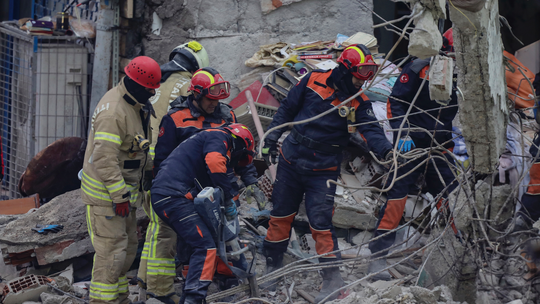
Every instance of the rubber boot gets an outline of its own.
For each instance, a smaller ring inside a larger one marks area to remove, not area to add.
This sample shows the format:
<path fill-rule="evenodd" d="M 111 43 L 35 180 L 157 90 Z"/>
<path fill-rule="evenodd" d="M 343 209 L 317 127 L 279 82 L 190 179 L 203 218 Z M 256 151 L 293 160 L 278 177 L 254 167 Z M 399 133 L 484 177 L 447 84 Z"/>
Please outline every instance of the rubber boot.
<path fill-rule="evenodd" d="M 369 274 L 374 273 L 378 273 L 372 277 L 370 278 L 374 281 L 378 281 L 380 280 L 384 281 L 388 281 L 391 280 L 391 276 L 388 270 L 382 271 L 381 273 L 381 270 L 387 267 L 387 264 L 386 259 L 377 259 L 379 260 L 374 260 L 370 262 L 369 266 L 368 271 Z"/>
<path fill-rule="evenodd" d="M 203 304 L 204 300 L 202 300 L 196 299 L 190 296 L 186 296 L 185 300 L 184 300 L 183 304 Z"/>
<path fill-rule="evenodd" d="M 320 303 L 318 304 L 325 303 L 337 299 L 340 294 L 339 292 L 332 293 L 335 291 L 343 286 L 344 286 L 344 282 L 342 278 L 338 267 L 331 268 L 326 268 L 320 271 L 323 278 L 323 282 L 321 290 L 319 294 L 315 299 L 315 303 Z M 320 302 L 330 294 L 333 294 L 323 302 Z"/>
<path fill-rule="evenodd" d="M 268 274 L 272 272 L 281 268 L 282 268 L 283 264 L 283 253 L 279 253 L 281 254 L 276 254 L 268 255 L 266 258 L 266 269 L 265 274 Z M 275 291 L 277 288 L 278 283 L 279 279 L 274 279 L 266 283 L 261 284 L 260 287 L 269 291 Z"/>

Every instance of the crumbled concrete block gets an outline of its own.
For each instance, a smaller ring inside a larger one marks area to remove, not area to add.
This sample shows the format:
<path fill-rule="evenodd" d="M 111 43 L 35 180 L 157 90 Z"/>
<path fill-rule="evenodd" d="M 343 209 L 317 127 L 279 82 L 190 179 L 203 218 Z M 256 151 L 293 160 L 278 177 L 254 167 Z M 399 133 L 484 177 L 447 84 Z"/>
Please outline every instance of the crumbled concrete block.
<path fill-rule="evenodd" d="M 364 230 L 372 230 L 376 228 L 377 218 L 372 214 L 363 214 L 351 209 L 345 208 L 335 207 L 334 214 L 332 220 L 335 227 L 347 229 L 350 228 L 354 228 Z"/>
<path fill-rule="evenodd" d="M 500 278 L 495 275 L 495 274 L 487 272 L 481 269 L 479 272 L 479 277 L 482 284 L 486 286 L 498 286 L 500 281 Z"/>
<path fill-rule="evenodd" d="M 438 27 L 434 17 L 431 11 L 426 9 L 415 21 L 415 28 L 409 37 L 409 43 L 408 50 L 410 55 L 418 57 L 422 59 L 428 58 L 437 55 L 443 44 L 442 37 L 438 29 Z M 418 2 L 416 5 L 419 6 Z"/>
<path fill-rule="evenodd" d="M 367 244 L 372 237 L 373 233 L 368 231 L 362 231 L 352 238 L 352 242 L 353 244 L 358 245 L 363 244 Z"/>
<path fill-rule="evenodd" d="M 438 297 L 436 297 L 434 293 L 431 290 L 424 288 L 416 286 L 412 286 L 408 288 L 412 294 L 413 294 L 419 304 L 437 304 Z"/>
<path fill-rule="evenodd" d="M 523 301 L 520 299 L 516 300 L 506 303 L 509 304 L 523 304 Z"/>
<path fill-rule="evenodd" d="M 40 298 L 43 304 L 60 304 L 58 303 L 67 304 L 79 304 L 80 302 L 68 296 L 64 295 L 60 295 L 52 294 L 45 292 L 40 295 Z"/>
<path fill-rule="evenodd" d="M 435 18 L 440 19 L 438 18 L 446 19 L 446 1 L 444 0 L 419 0 L 422 4 L 423 6 L 432 11 L 433 14 Z"/>
<path fill-rule="evenodd" d="M 438 295 L 438 301 L 446 302 L 451 301 L 453 301 L 453 297 L 450 289 L 445 285 L 439 285 L 441 286 L 436 286 L 432 291 L 437 297 Z"/>
<path fill-rule="evenodd" d="M 430 67 L 429 74 L 429 90 L 430 98 L 444 105 L 450 100 L 453 86 L 453 78 L 454 62 L 452 58 L 444 56 L 436 55 L 434 60 Z"/>
<path fill-rule="evenodd" d="M 399 296 L 402 292 L 402 288 L 399 286 L 395 285 L 390 287 L 381 294 L 381 298 L 394 299 Z"/>

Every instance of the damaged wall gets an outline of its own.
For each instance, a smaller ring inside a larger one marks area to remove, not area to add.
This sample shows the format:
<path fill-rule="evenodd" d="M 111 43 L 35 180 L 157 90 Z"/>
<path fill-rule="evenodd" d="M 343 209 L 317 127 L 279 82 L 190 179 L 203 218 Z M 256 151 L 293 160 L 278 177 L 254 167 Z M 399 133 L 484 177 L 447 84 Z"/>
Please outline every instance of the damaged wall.
<path fill-rule="evenodd" d="M 269 1 L 240 1 L 232 0 L 214 1 L 204 0 L 188 1 L 166 0 L 147 0 L 145 14 L 146 37 L 143 41 L 146 55 L 156 59 L 161 65 L 168 60 L 169 53 L 175 46 L 195 38 L 207 48 L 210 59 L 210 65 L 218 69 L 233 86 L 232 97 L 236 96 L 239 91 L 235 87 L 241 75 L 253 70 L 244 65 L 244 61 L 251 57 L 258 50 L 260 45 L 281 42 L 297 43 L 305 41 L 326 40 L 333 40 L 338 33 L 349 35 L 361 31 L 373 34 L 371 12 L 366 12 L 358 2 L 346 0 L 306 0 L 282 6 L 264 15 L 260 5 Z M 151 23 L 154 11 L 163 23 L 159 35 L 151 33 Z M 373 6 L 370 0 L 359 0 L 369 7 Z"/>

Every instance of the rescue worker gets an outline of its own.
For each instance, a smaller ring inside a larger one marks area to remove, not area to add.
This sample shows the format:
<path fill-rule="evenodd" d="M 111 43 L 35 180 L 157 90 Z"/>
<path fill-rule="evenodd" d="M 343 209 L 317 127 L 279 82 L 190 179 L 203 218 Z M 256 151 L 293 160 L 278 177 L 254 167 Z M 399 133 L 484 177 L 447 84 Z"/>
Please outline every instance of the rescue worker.
<path fill-rule="evenodd" d="M 166 303 L 178 303 L 180 298 L 176 295 L 173 284 L 176 273 L 175 261 L 176 247 L 176 234 L 157 217 L 150 206 L 150 198 L 143 203 L 144 210 L 150 219 L 138 272 L 139 283 L 146 289 L 148 295 Z M 194 72 L 209 65 L 209 59 L 206 49 L 196 41 L 190 41 L 174 48 L 169 56 L 169 62 L 161 66 L 161 87 L 156 89 L 156 93 L 150 100 L 156 112 L 156 117 L 151 117 L 152 131 L 152 142 L 150 146 L 150 157 L 155 158 L 155 148 L 159 134 L 159 127 L 163 116 L 165 116 L 170 108 L 173 101 L 181 96 L 187 95 L 190 82 Z M 149 190 L 152 183 L 148 183 L 145 190 Z M 146 176 L 153 177 L 152 171 Z"/>
<path fill-rule="evenodd" d="M 231 107 L 218 101 L 230 96 L 230 85 L 215 69 L 207 67 L 195 72 L 187 91 L 191 93 L 186 97 L 180 95 L 171 105 L 171 109 L 168 114 L 164 116 L 159 127 L 159 131 L 154 162 L 154 174 L 156 177 L 161 164 L 179 144 L 200 130 L 237 122 Z M 169 226 L 165 225 L 153 211 L 150 207 L 151 223 L 147 232 L 147 239 L 143 253 L 143 259 L 152 263 L 146 272 L 147 292 L 152 296 L 166 303 L 178 302 L 173 285 L 174 281 L 176 248 L 179 248 L 180 262 L 187 267 L 188 259 L 191 254 L 189 247 L 184 244 L 176 244 L 176 236 Z M 235 173 L 240 175 L 247 188 L 252 190 L 257 201 L 264 201 L 264 195 L 257 185 L 257 173 L 253 164 L 235 171 L 229 170 L 229 175 L 234 193 L 234 200 L 238 199 L 238 187 L 236 180 Z M 235 283 L 224 276 L 220 282 L 223 288 Z M 139 271 L 140 279 L 144 273 L 140 267 Z M 141 264 L 145 263 L 141 259 Z M 244 262 L 245 258 L 240 261 Z"/>
<path fill-rule="evenodd" d="M 540 147 L 540 132 L 536 132 L 534 139 L 529 151 L 533 159 L 533 163 L 529 172 L 530 178 L 529 187 L 528 185 L 527 190 L 521 197 L 521 205 L 516 222 L 517 230 L 528 230 L 540 217 L 540 158 L 539 145 Z M 533 85 L 537 97 L 540 95 L 540 73 L 537 73 L 534 80 Z M 540 121 L 540 117 L 538 114 L 538 101 L 535 101 L 535 107 L 533 110 L 535 119 L 538 123 Z"/>
<path fill-rule="evenodd" d="M 327 180 L 337 180 L 339 175 L 343 149 L 347 146 L 351 132 L 357 132 L 350 124 L 373 121 L 373 123 L 360 125 L 358 129 L 372 150 L 382 157 L 389 155 L 392 147 L 386 139 L 382 129 L 376 121 L 370 101 L 362 94 L 346 105 L 322 118 L 306 123 L 294 126 L 290 134 L 284 141 L 279 156 L 279 165 L 272 195 L 274 207 L 271 213 L 268 232 L 264 242 L 263 252 L 266 257 L 267 273 L 282 267 L 283 254 L 287 248 L 292 224 L 304 194 L 307 214 L 318 254 L 323 254 L 338 250 L 338 245 L 332 222 L 335 186 L 326 187 Z M 293 121 L 299 121 L 313 117 L 339 104 L 359 91 L 366 80 L 372 79 L 378 67 L 375 63 L 369 50 L 364 45 L 358 44 L 346 48 L 338 59 L 339 66 L 332 70 L 316 70 L 307 75 L 293 88 L 282 102 L 269 128 Z M 323 284 L 321 291 L 314 301 L 318 303 L 344 284 L 338 267 L 322 269 Z M 274 163 L 278 155 L 277 142 L 286 128 L 281 128 L 269 134 L 265 141 L 262 153 L 269 162 Z M 321 263 L 335 261 L 342 257 L 338 252 L 318 259 Z M 275 281 L 263 287 L 275 290 Z M 337 292 L 329 300 L 337 298 Z"/>
<path fill-rule="evenodd" d="M 91 129 L 84 159 L 81 185 L 83 202 L 87 205 L 87 225 L 95 252 L 94 262 L 90 287 L 90 303 L 104 303 L 125 304 L 130 303 L 126 273 L 134 261 L 137 249 L 136 209 L 140 207 L 144 198 L 142 187 L 145 171 L 152 168 L 151 158 L 148 154 L 148 146 L 151 139 L 150 126 L 150 115 L 153 111 L 149 99 L 160 85 L 161 72 L 158 63 L 146 56 L 140 56 L 132 60 L 124 69 L 126 75 L 117 86 L 107 92 L 98 104 L 91 119 Z"/>
<path fill-rule="evenodd" d="M 161 165 L 158 173 L 154 180 L 151 192 L 153 209 L 158 216 L 176 232 L 179 240 L 189 245 L 192 249 L 189 265 L 189 271 L 185 280 L 183 296 L 185 304 L 203 303 L 216 268 L 216 245 L 206 224 L 195 211 L 193 200 L 201 190 L 207 187 L 219 187 L 223 190 L 224 198 L 225 215 L 230 219 L 237 215 L 236 206 L 232 200 L 233 196 L 231 184 L 227 171 L 231 168 L 237 168 L 249 165 L 253 159 L 253 151 L 254 143 L 252 133 L 242 124 L 233 124 L 224 127 L 207 129 L 198 133 L 186 140 L 177 147 Z"/>
<path fill-rule="evenodd" d="M 399 129 L 410 104 L 419 90 L 420 92 L 409 115 L 405 121 L 399 138 L 398 132 L 394 132 L 394 142 L 398 141 L 398 150 L 404 154 L 414 148 L 430 148 L 440 144 L 451 152 L 454 145 L 452 133 L 452 122 L 458 111 L 455 80 L 450 100 L 444 101 L 435 101 L 430 98 L 429 89 L 429 79 L 428 75 L 431 57 L 427 59 L 415 59 L 404 67 L 387 101 L 387 117 L 393 129 Z M 447 197 L 457 185 L 454 174 L 446 162 L 435 152 L 431 152 L 437 157 L 433 157 L 423 165 L 413 171 L 427 156 L 418 158 L 405 164 L 397 169 L 397 177 L 407 176 L 395 181 L 393 186 L 387 193 L 387 201 L 380 211 L 376 230 L 372 238 L 378 237 L 398 227 L 404 211 L 408 193 L 415 184 L 421 174 L 425 172 L 425 179 L 429 192 L 435 196 L 441 193 L 443 197 L 438 201 L 437 208 L 444 206 Z M 396 233 L 394 232 L 368 243 L 374 258 L 378 258 L 385 254 L 395 241 Z M 382 258 L 369 263 L 369 273 L 379 272 L 386 267 L 386 259 Z M 388 271 L 384 271 L 374 276 L 374 280 L 387 280 L 391 278 Z M 448 39 L 444 38 L 443 52 L 453 51 L 453 46 L 449 44 Z M 449 163 L 453 163 L 453 158 L 444 150 L 439 150 Z M 417 128 L 424 128 L 428 133 L 420 131 L 409 131 L 410 127 Z M 443 177 L 444 183 L 440 181 L 439 173 Z M 444 125 L 439 124 L 433 117 L 441 121 Z M 393 179 L 389 178 L 387 184 L 391 183 Z M 422 87 L 422 79 L 426 80 Z"/>

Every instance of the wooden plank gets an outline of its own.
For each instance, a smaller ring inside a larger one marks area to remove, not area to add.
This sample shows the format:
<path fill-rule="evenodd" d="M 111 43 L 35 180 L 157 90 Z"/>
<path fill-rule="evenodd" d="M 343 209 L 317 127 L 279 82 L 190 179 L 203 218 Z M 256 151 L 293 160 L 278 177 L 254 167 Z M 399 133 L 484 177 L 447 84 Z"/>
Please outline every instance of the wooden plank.
<path fill-rule="evenodd" d="M 32 196 L 24 198 L 18 199 L 0 201 L 0 214 L 7 215 L 25 214 L 31 209 L 40 207 L 39 197 L 37 194 Z"/>
<path fill-rule="evenodd" d="M 306 300 L 311 303 L 314 304 L 315 304 L 315 298 L 305 291 L 301 289 L 296 290 L 296 292 Z"/>
<path fill-rule="evenodd" d="M 393 268 L 389 268 L 388 270 L 389 272 L 394 278 L 399 279 L 403 278 L 403 274 L 402 276 L 398 271 Z"/>

